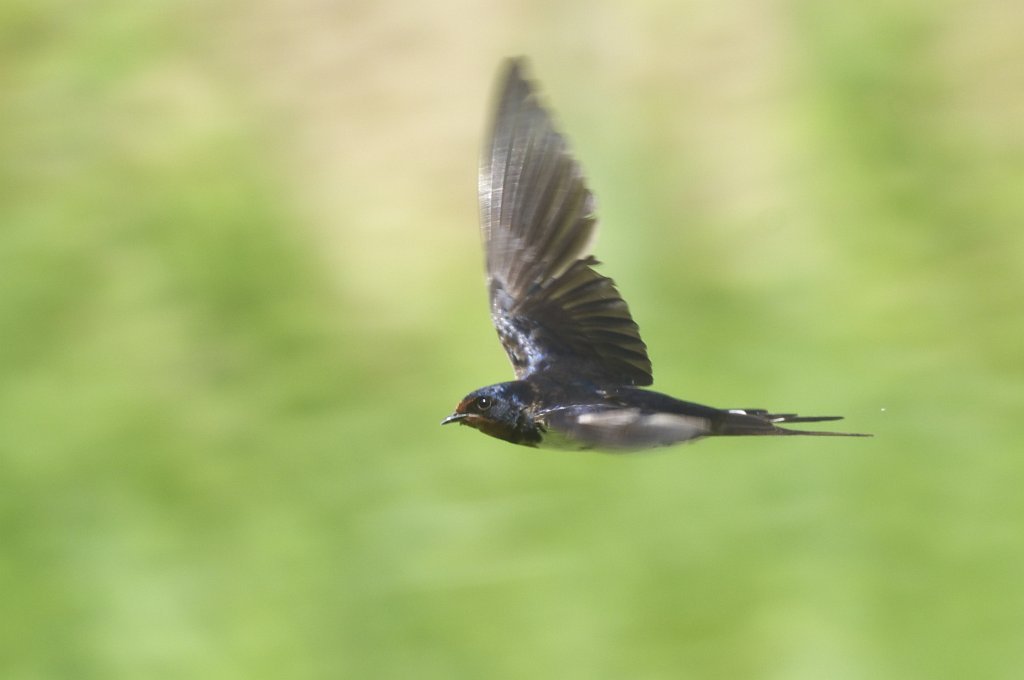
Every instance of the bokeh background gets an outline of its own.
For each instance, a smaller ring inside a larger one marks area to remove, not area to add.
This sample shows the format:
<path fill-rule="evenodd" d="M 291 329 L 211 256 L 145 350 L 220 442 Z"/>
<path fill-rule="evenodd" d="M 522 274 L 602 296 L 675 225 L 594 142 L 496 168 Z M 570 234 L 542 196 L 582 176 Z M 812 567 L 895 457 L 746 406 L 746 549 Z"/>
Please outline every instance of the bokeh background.
<path fill-rule="evenodd" d="M 17 0 L 0 9 L 0 674 L 5 678 L 1019 678 L 1024 661 L 1024 41 L 1020 4 L 997 0 L 836 3 L 727 0 L 544 3 L 275 0 L 198 2 Z M 488 319 L 475 207 L 476 162 L 500 60 L 525 54 L 596 189 L 603 228 L 596 251 L 625 294 L 649 344 L 659 389 L 708 404 L 847 415 L 846 428 L 876 433 L 874 440 L 718 440 L 637 457 L 531 451 L 437 423 L 467 391 L 511 376 Z"/>

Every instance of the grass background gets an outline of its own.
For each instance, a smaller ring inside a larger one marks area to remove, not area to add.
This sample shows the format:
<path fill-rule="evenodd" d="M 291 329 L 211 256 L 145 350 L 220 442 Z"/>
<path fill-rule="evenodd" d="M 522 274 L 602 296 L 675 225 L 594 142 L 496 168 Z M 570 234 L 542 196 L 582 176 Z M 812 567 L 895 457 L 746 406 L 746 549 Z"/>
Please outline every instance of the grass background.
<path fill-rule="evenodd" d="M 584 3 L 254 1 L 250 2 L 6 2 L 0 13 L 0 578 L 0 671 L 5 678 L 1017 678 L 1024 663 L 1024 435 L 1024 126 L 1024 14 L 1005 1 Z M 719 440 L 638 458 L 536 451 L 436 425 L 466 391 L 511 375 L 488 321 L 476 226 L 475 163 L 499 60 L 525 53 L 596 189 L 604 227 L 597 249 L 641 324 L 661 390 L 714 405 L 846 414 L 850 430 L 875 432 L 874 440 Z"/>

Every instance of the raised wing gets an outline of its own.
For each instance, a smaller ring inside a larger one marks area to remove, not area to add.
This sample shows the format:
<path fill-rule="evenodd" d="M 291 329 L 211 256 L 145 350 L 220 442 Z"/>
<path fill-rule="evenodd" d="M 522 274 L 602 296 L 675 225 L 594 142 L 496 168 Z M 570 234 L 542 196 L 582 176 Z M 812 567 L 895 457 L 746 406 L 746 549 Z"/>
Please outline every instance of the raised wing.
<path fill-rule="evenodd" d="M 591 269 L 599 262 L 588 254 L 596 228 L 594 200 L 563 137 L 555 129 L 549 115 L 522 74 L 522 61 L 512 60 L 506 65 L 492 131 L 484 151 L 479 180 L 482 234 L 485 246 L 493 322 L 519 379 L 555 366 L 596 381 L 643 386 L 652 384 L 651 365 L 639 331 L 613 281 Z"/>

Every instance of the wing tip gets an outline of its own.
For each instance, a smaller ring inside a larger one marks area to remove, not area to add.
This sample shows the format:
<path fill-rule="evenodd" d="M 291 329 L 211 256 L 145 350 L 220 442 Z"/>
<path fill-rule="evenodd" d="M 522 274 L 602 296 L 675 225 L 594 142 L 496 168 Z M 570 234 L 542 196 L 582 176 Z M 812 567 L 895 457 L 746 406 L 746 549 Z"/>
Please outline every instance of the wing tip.
<path fill-rule="evenodd" d="M 532 87 L 528 75 L 529 68 L 527 59 L 523 56 L 513 56 L 505 59 L 500 69 L 500 74 L 498 82 L 502 83 L 500 90 L 505 93 L 513 91 L 528 93 L 532 91 Z"/>
<path fill-rule="evenodd" d="M 524 74 L 527 69 L 528 59 L 523 55 L 514 55 L 505 58 L 503 64 L 503 69 L 508 77 L 515 77 L 520 79 L 524 79 Z"/>

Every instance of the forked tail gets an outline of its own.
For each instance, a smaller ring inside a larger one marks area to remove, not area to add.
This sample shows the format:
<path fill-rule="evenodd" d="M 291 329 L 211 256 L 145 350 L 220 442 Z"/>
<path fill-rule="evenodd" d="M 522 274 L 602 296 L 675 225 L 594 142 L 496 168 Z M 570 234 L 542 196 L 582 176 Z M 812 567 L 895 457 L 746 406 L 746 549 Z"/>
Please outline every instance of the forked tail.
<path fill-rule="evenodd" d="M 716 425 L 714 434 L 726 436 L 761 435 L 791 435 L 869 437 L 874 435 L 869 434 L 822 431 L 794 430 L 778 427 L 778 423 L 796 423 L 817 422 L 841 420 L 843 416 L 800 416 L 796 414 L 772 414 L 762 409 L 732 409 L 722 412 L 722 418 Z"/>

